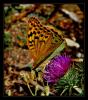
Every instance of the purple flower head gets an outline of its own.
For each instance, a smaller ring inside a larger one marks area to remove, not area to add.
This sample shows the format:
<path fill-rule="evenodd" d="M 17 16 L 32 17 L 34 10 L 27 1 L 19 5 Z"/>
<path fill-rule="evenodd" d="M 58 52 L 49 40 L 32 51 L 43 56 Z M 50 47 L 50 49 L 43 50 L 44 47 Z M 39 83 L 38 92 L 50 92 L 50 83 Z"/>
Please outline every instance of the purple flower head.
<path fill-rule="evenodd" d="M 50 61 L 50 62 L 46 67 L 44 73 L 44 79 L 49 83 L 55 84 L 58 80 L 59 79 L 63 76 L 64 76 L 65 72 L 66 73 L 70 66 L 71 62 L 71 58 L 69 56 L 63 55 L 59 55 L 61 56 L 56 56 L 55 58 Z"/>

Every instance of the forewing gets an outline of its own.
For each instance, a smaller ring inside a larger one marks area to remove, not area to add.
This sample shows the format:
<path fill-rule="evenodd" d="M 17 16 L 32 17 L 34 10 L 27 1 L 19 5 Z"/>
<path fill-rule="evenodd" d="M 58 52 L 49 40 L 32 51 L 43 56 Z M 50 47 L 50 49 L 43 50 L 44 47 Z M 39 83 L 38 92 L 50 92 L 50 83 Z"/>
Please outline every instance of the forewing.
<path fill-rule="evenodd" d="M 62 37 L 59 35 L 58 34 L 58 33 L 53 30 L 50 29 L 42 25 L 36 18 L 32 17 L 31 19 L 30 17 L 29 24 L 29 31 L 27 37 L 27 44 L 30 51 L 31 55 L 34 60 L 34 67 L 38 66 L 39 62 L 40 63 L 49 55 L 59 46 L 60 46 L 60 45 L 63 41 Z"/>

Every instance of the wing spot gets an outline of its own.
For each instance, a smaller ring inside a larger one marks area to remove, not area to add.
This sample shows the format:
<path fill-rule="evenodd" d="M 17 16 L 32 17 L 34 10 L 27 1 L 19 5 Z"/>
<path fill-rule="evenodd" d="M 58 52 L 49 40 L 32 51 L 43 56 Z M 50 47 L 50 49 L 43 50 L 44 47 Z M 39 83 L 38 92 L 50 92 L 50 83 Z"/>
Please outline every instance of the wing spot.
<path fill-rule="evenodd" d="M 58 40 L 55 40 L 55 42 L 58 42 Z"/>
<path fill-rule="evenodd" d="M 36 32 L 34 30 L 33 33 L 34 34 L 36 35 Z"/>
<path fill-rule="evenodd" d="M 34 41 L 35 40 L 33 40 L 28 42 L 32 44 Z"/>
<path fill-rule="evenodd" d="M 41 31 L 36 32 L 39 34 L 40 32 Z"/>
<path fill-rule="evenodd" d="M 45 44 L 45 40 L 40 40 L 40 42 L 44 42 Z"/>
<path fill-rule="evenodd" d="M 48 38 L 48 36 L 45 36 L 45 38 Z"/>
<path fill-rule="evenodd" d="M 32 36 L 33 34 L 31 31 L 29 35 L 28 33 L 28 37 Z"/>
<path fill-rule="evenodd" d="M 42 37 L 45 35 L 41 34 L 39 35 Z"/>
<path fill-rule="evenodd" d="M 39 37 L 37 36 L 35 36 L 35 39 L 39 39 Z"/>

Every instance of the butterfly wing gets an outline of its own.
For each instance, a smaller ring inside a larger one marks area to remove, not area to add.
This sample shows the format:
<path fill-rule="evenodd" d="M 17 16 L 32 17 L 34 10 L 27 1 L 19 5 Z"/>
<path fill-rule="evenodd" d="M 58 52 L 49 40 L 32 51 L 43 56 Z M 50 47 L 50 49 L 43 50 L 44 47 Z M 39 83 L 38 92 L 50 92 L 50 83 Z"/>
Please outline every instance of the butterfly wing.
<path fill-rule="evenodd" d="M 62 37 L 60 35 L 59 36 L 57 32 L 55 32 L 52 30 L 48 28 L 43 26 L 35 17 L 31 17 L 29 21 L 29 25 L 30 29 L 27 36 L 27 43 L 29 50 L 31 54 L 32 59 L 33 57 L 34 63 L 34 68 L 38 66 L 39 62 L 40 63 L 49 55 L 59 46 L 60 46 L 60 45 L 63 41 Z"/>

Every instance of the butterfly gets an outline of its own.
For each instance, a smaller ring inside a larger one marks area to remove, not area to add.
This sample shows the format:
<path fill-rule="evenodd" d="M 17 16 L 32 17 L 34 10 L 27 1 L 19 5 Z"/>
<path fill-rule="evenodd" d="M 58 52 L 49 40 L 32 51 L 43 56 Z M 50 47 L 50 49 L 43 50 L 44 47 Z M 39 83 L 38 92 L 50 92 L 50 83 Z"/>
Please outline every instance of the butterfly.
<path fill-rule="evenodd" d="M 39 20 L 37 19 L 39 18 L 34 17 L 30 17 L 28 21 L 29 32 L 28 30 L 27 35 L 27 45 L 29 49 L 31 56 L 34 61 L 33 66 L 33 68 L 35 68 L 42 62 L 51 54 L 52 54 L 53 51 L 62 44 L 63 40 L 64 41 L 61 35 L 57 34 L 59 33 L 54 30 L 41 24 Z"/>

